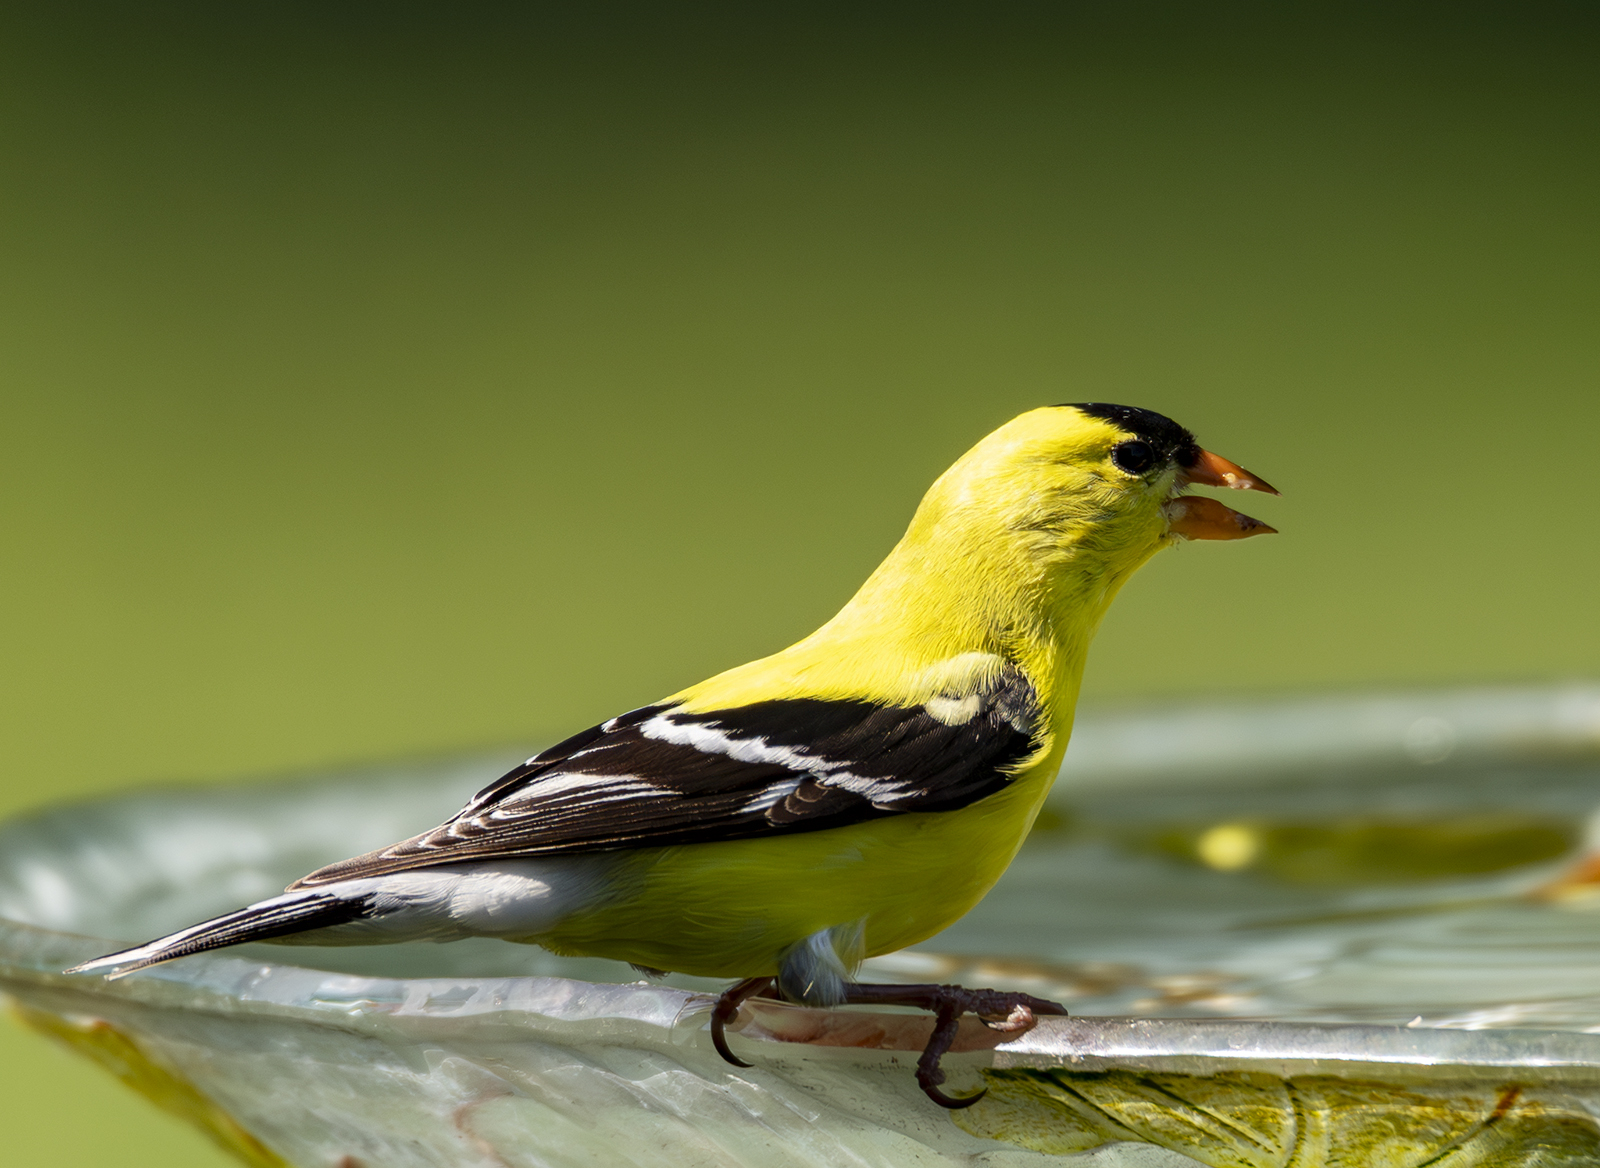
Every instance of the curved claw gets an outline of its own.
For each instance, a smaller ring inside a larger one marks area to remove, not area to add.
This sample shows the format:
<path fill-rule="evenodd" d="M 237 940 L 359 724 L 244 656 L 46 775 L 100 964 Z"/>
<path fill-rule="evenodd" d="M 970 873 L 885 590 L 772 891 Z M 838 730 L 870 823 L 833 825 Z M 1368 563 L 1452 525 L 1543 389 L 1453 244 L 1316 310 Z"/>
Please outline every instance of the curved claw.
<path fill-rule="evenodd" d="M 942 1057 L 949 1050 L 958 1032 L 960 1018 L 966 1003 L 959 1001 L 955 995 L 946 993 L 940 996 L 934 1005 L 935 1024 L 927 1044 L 918 1061 L 916 1076 L 918 1083 L 929 1098 L 937 1104 L 948 1109 L 960 1109 L 975 1103 L 980 1096 L 965 1100 L 947 1095 L 938 1089 L 946 1077 L 941 1066 Z"/>
<path fill-rule="evenodd" d="M 969 1096 L 954 1097 L 945 1094 L 938 1087 L 924 1085 L 922 1089 L 928 1098 L 940 1106 L 950 1110 L 958 1110 L 970 1107 L 982 1100 L 989 1093 L 986 1087 Z"/>
<path fill-rule="evenodd" d="M 770 977 L 748 979 L 738 983 L 722 994 L 712 1012 L 710 1027 L 711 1036 L 714 1047 L 723 1059 L 736 1067 L 749 1068 L 754 1065 L 742 1060 L 733 1054 L 726 1041 L 725 1030 L 726 1024 L 735 1018 L 743 1002 L 769 988 L 774 979 Z"/>
<path fill-rule="evenodd" d="M 1034 1012 L 1026 1003 L 1018 1002 L 1005 1017 L 980 1015 L 980 1019 L 987 1028 L 1004 1033 L 1023 1034 L 1033 1029 L 1037 1022 Z"/>
<path fill-rule="evenodd" d="M 720 1056 L 727 1062 L 737 1067 L 744 1068 L 749 1068 L 754 1065 L 744 1061 L 732 1053 L 726 1041 L 724 1019 L 715 1013 L 712 1018 L 710 1030 L 713 1044 Z"/>

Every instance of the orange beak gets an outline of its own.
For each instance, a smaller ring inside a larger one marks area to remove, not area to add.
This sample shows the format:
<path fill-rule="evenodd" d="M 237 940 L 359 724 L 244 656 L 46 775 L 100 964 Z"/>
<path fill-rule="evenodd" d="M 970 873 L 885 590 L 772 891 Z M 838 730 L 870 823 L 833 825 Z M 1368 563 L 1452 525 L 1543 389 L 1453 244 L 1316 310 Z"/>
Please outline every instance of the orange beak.
<path fill-rule="evenodd" d="M 1209 486 L 1245 490 L 1254 490 L 1277 495 L 1281 494 L 1274 487 L 1232 462 L 1208 451 L 1201 450 L 1195 463 L 1181 471 L 1188 482 Z"/>
<path fill-rule="evenodd" d="M 1226 540 L 1247 538 L 1254 535 L 1276 533 L 1276 529 L 1256 519 L 1235 511 L 1208 497 L 1185 496 L 1174 499 L 1166 505 L 1170 532 L 1186 539 Z M 1278 495 L 1278 491 L 1269 484 L 1232 462 L 1203 449 L 1193 465 L 1182 470 L 1182 476 L 1188 483 L 1243 490 L 1255 490 Z"/>

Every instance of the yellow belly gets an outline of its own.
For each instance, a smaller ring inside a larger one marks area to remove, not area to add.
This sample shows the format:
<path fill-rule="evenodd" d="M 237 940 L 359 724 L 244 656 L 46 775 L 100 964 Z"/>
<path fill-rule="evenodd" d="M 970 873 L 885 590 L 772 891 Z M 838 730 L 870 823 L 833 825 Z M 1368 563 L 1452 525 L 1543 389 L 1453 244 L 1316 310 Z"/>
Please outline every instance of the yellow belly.
<path fill-rule="evenodd" d="M 1060 760 L 1053 757 L 1016 779 L 1010 788 L 955 812 L 901 814 L 848 827 L 768 838 L 646 850 L 630 855 L 617 871 L 617 883 L 602 903 L 574 914 L 551 932 L 529 939 L 561 953 L 602 956 L 699 976 L 737 978 L 776 974 L 782 954 L 801 939 L 826 928 L 864 922 L 866 956 L 894 951 L 935 934 L 968 912 L 1003 874 L 1034 821 Z"/>

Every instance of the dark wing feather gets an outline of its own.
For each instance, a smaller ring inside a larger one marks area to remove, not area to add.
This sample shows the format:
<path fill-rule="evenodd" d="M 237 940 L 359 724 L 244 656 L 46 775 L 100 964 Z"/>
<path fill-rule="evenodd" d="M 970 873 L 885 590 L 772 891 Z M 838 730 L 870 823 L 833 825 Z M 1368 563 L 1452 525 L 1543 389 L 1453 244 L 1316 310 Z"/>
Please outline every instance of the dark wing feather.
<path fill-rule="evenodd" d="M 420 867 L 492 858 L 521 858 L 730 840 L 839 827 L 889 815 L 956 810 L 1006 787 L 1018 765 L 1038 748 L 1035 693 L 1019 670 L 1009 668 L 981 693 L 967 696 L 962 721 L 950 718 L 956 696 L 936 716 L 925 706 L 903 707 L 856 700 L 782 699 L 704 713 L 689 713 L 668 705 L 648 706 L 581 733 L 527 761 L 484 789 L 451 821 L 411 840 L 319 870 L 291 887 L 302 887 Z"/>

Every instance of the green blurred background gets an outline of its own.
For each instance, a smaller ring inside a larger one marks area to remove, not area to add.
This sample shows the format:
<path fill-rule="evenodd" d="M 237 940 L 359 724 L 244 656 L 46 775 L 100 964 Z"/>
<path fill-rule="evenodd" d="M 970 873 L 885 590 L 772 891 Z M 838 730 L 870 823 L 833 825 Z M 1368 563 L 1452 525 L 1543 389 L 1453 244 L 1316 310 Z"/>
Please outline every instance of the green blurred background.
<path fill-rule="evenodd" d="M 1166 411 L 1286 491 L 1249 507 L 1285 534 L 1239 546 L 1192 546 L 1159 558 L 1118 601 L 1091 660 L 1087 700 L 1558 678 L 1600 673 L 1594 468 L 1600 412 L 1600 79 L 1594 5 L 1107 3 L 1041 6 L 652 8 L 355 5 L 8 7 L 0 20 L 0 811 L 170 779 L 190 780 L 545 740 L 795 639 L 832 613 L 893 541 L 927 483 L 971 442 L 1019 410 L 1069 399 L 1119 400 Z M 90 1067 L 3 1025 L 0 1082 L 7 1165 L 217 1166 L 222 1156 Z"/>

